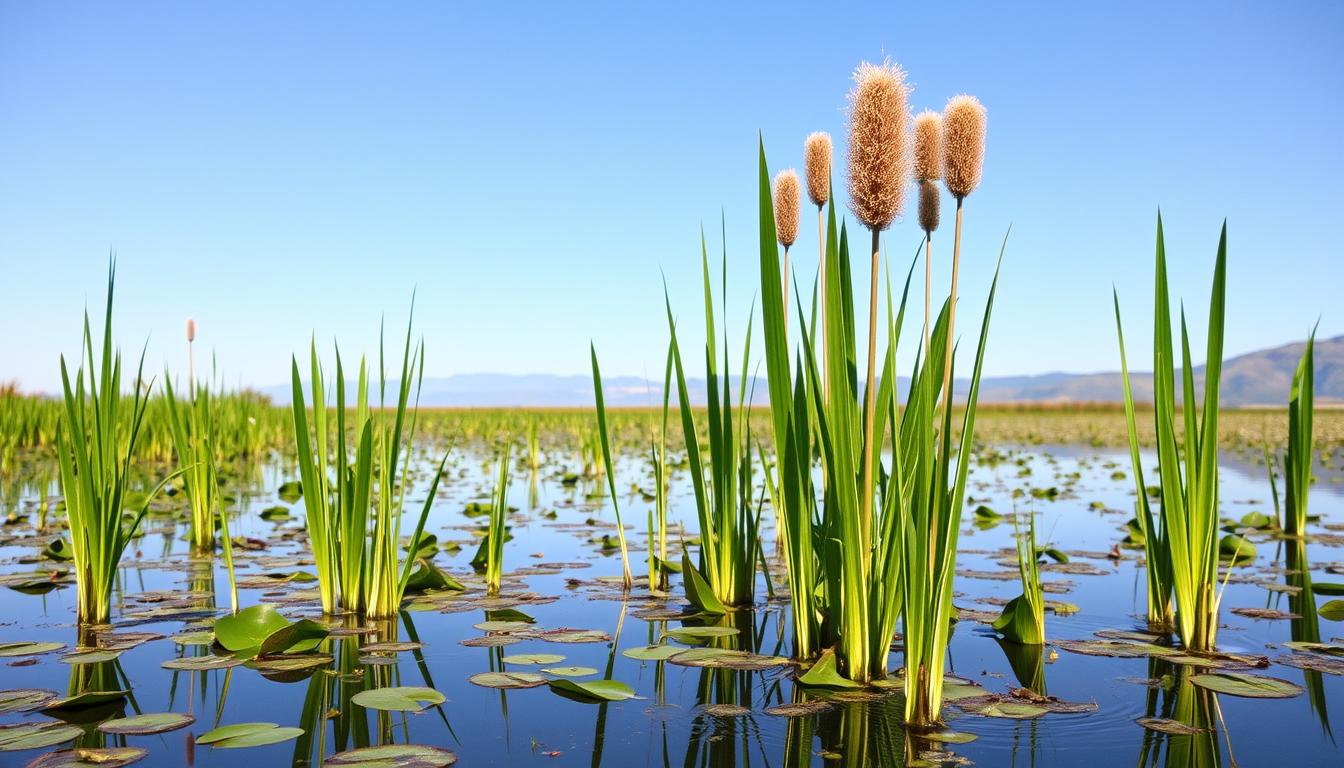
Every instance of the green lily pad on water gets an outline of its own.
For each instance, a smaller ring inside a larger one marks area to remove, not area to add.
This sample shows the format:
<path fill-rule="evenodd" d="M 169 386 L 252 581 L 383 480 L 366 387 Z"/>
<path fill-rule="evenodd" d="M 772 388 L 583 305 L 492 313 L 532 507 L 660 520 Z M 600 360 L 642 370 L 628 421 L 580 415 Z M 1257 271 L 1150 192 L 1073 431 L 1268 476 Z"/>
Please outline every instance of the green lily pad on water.
<path fill-rule="evenodd" d="M 231 668 L 243 664 L 245 660 L 232 656 L 224 656 L 209 655 L 194 657 L 181 657 L 167 660 L 162 663 L 160 667 L 181 671 L 207 671 Z"/>
<path fill-rule="evenodd" d="M 293 739 L 304 733 L 304 729 L 292 727 L 281 727 L 274 723 L 264 722 L 252 722 L 229 725 L 213 729 L 196 738 L 196 744 L 204 744 L 219 748 L 238 748 L 269 745 Z"/>
<path fill-rule="evenodd" d="M 504 656 L 501 661 L 506 664 L 532 665 L 555 664 L 565 660 L 565 656 L 557 654 L 535 653 L 523 653 L 521 654 L 513 654 Z"/>
<path fill-rule="evenodd" d="M 46 703 L 57 698 L 57 692 L 45 689 L 11 689 L 0 691 L 0 714 L 31 711 L 40 707 Z"/>
<path fill-rule="evenodd" d="M 137 715 L 105 721 L 97 726 L 98 730 L 108 734 L 142 735 L 162 733 L 179 729 L 195 723 L 195 719 L 192 715 L 177 713 L 153 713 Z"/>
<path fill-rule="evenodd" d="M 681 647 L 663 644 L 623 649 L 622 656 L 643 661 L 663 661 L 686 650 Z"/>
<path fill-rule="evenodd" d="M 1331 621 L 1344 621 L 1344 600 L 1330 600 L 1323 605 L 1318 609 L 1318 613 L 1321 617 Z"/>
<path fill-rule="evenodd" d="M 1271 677 L 1234 672 L 1220 672 L 1194 675 L 1189 678 L 1191 683 L 1204 688 L 1229 695 L 1253 698 L 1291 698 L 1303 693 L 1303 688 L 1291 682 Z"/>
<path fill-rule="evenodd" d="M 54 752 L 43 755 L 27 764 L 26 768 L 76 768 L 94 766 L 101 768 L 119 768 L 139 761 L 148 755 L 148 750 L 138 747 L 114 747 L 110 748 L 79 748 Z"/>
<path fill-rule="evenodd" d="M 542 673 L 563 677 L 584 677 L 597 674 L 599 672 L 595 668 L 580 666 L 567 666 L 563 667 L 552 667 L 540 669 Z"/>
<path fill-rule="evenodd" d="M 385 711 L 398 711 L 419 712 L 427 706 L 441 704 L 446 701 L 445 696 L 433 688 L 409 686 L 371 689 L 359 692 L 352 697 L 352 702 L 367 709 L 373 709 Z"/>
<path fill-rule="evenodd" d="M 472 675 L 468 678 L 469 682 L 482 687 L 501 689 L 517 689 L 538 687 L 547 683 L 547 678 L 541 674 L 529 672 L 486 672 Z"/>
<path fill-rule="evenodd" d="M 517 632 L 530 629 L 530 623 L 522 621 L 485 621 L 473 625 L 474 629 L 489 633 L 508 633 Z"/>
<path fill-rule="evenodd" d="M 260 647 L 269 635 L 291 624 L 271 606 L 263 604 L 248 607 L 235 614 L 217 619 L 214 626 L 214 630 L 217 642 L 226 649 L 235 652 Z"/>
<path fill-rule="evenodd" d="M 675 654 L 669 658 L 669 662 L 677 665 L 704 668 L 717 668 L 743 670 L 757 670 L 786 665 L 791 663 L 787 658 L 773 656 L 765 656 L 738 650 L 715 648 L 690 648 Z"/>
<path fill-rule="evenodd" d="M 280 499 L 288 504 L 294 504 L 302 498 L 302 484 L 298 481 L 289 481 L 282 484 L 277 490 L 277 495 Z"/>
<path fill-rule="evenodd" d="M 45 748 L 71 740 L 81 735 L 84 730 L 75 726 L 54 722 L 44 722 L 40 723 L 23 723 L 0 726 L 0 752 Z"/>
<path fill-rule="evenodd" d="M 73 712 L 123 701 L 129 692 L 124 690 L 116 690 L 114 691 L 90 691 L 73 696 L 54 700 L 41 708 L 44 713 L 55 715 Z"/>
<path fill-rule="evenodd" d="M 564 679 L 547 681 L 549 685 L 554 692 L 565 697 L 587 702 L 616 701 L 631 699 L 636 697 L 634 690 L 628 685 L 619 681 L 610 680 L 579 681 Z"/>
<path fill-rule="evenodd" d="M 113 660 L 121 656 L 122 650 L 98 648 L 87 648 L 74 651 L 63 655 L 59 660 L 63 663 L 73 665 L 99 663 Z"/>
<path fill-rule="evenodd" d="M 49 642 L 19 641 L 15 642 L 0 643 L 0 657 L 32 656 L 45 654 L 60 650 L 66 647 L 65 643 Z"/>
<path fill-rule="evenodd" d="M 670 629 L 666 631 L 665 635 L 679 641 L 693 643 L 712 639 L 737 636 L 741 631 L 731 627 L 694 627 L 683 627 Z"/>
<path fill-rule="evenodd" d="M 834 650 L 826 649 L 819 657 L 810 669 L 804 674 L 798 678 L 798 682 L 805 686 L 841 689 L 860 689 L 862 685 L 841 676 L 838 672 Z"/>
<path fill-rule="evenodd" d="M 442 748 L 427 745 L 393 744 L 384 746 L 361 748 L 338 753 L 327 758 L 321 765 L 325 766 L 364 766 L 368 768 L 441 768 L 455 764 L 458 759 L 454 753 Z"/>
<path fill-rule="evenodd" d="M 1136 720 L 1138 724 L 1147 729 L 1163 733 L 1175 735 L 1196 735 L 1209 732 L 1209 730 L 1188 724 L 1177 720 L 1153 717 L 1143 717 Z"/>

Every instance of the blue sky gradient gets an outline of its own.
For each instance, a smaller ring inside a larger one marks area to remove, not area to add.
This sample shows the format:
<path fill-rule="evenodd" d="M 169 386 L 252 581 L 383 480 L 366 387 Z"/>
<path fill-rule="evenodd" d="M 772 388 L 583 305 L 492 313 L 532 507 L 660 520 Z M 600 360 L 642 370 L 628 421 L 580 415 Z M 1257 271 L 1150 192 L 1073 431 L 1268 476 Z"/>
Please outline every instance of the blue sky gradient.
<path fill-rule="evenodd" d="M 756 141 L 762 133 L 773 171 L 799 164 L 806 133 L 826 129 L 837 141 L 837 187 L 842 185 L 846 94 L 855 65 L 889 55 L 910 73 L 914 109 L 939 108 L 955 93 L 975 93 L 989 109 L 988 149 L 983 185 L 968 201 L 963 261 L 963 339 L 974 333 L 1000 240 L 1012 224 L 986 367 L 988 375 L 1117 369 L 1111 285 L 1124 301 L 1131 360 L 1149 360 L 1155 211 L 1165 213 L 1174 294 L 1184 298 L 1200 345 L 1219 226 L 1229 219 L 1228 355 L 1302 338 L 1320 316 L 1322 336 L 1344 333 L 1339 297 L 1344 270 L 1338 229 L 1344 107 L 1344 5 L 1337 3 L 947 3 L 854 5 L 392 3 L 363 7 L 324 3 L 11 3 L 0 4 L 0 376 L 46 392 L 59 386 L 58 355 L 78 353 L 82 306 L 99 311 L 108 250 L 118 252 L 118 338 L 128 352 L 149 338 L 148 367 L 185 370 L 184 318 L 199 322 L 198 362 L 214 352 L 228 381 L 264 385 L 286 382 L 291 354 L 338 337 L 346 354 L 376 350 L 380 316 L 399 334 L 413 288 L 431 376 L 463 372 L 584 373 L 592 338 L 608 373 L 660 376 L 666 341 L 660 269 L 688 339 L 701 336 L 698 241 L 702 222 L 717 254 L 721 213 L 728 223 L 729 328 L 737 345 L 757 286 Z M 911 214 L 884 236 L 894 277 L 902 275 L 921 238 Z M 815 266 L 816 232 L 805 215 L 794 263 L 809 282 Z M 951 229 L 943 232 L 936 278 L 945 292 Z"/>

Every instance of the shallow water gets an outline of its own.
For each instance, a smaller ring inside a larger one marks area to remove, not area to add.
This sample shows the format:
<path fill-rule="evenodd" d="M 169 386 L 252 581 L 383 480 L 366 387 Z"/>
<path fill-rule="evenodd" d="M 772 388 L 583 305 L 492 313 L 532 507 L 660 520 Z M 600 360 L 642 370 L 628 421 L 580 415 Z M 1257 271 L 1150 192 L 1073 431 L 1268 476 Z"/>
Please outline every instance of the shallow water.
<path fill-rule="evenodd" d="M 178 646 L 165 637 L 126 650 L 114 661 L 69 666 L 59 652 L 0 660 L 0 689 L 45 688 L 61 694 L 119 686 L 132 691 L 124 712 L 190 712 L 197 722 L 186 729 L 150 736 L 104 736 L 87 724 L 79 746 L 131 744 L 150 751 L 140 765 L 318 765 L 323 756 L 359 745 L 409 742 L 449 747 L 464 765 L 891 765 L 921 755 L 984 765 L 1278 765 L 1288 753 L 1294 765 L 1339 765 L 1344 757 L 1332 734 L 1331 705 L 1344 708 L 1344 678 L 1276 664 L 1258 672 L 1303 685 L 1309 692 L 1287 700 L 1192 694 L 1189 685 L 1160 690 L 1135 681 L 1184 675 L 1179 666 L 1146 658 L 1100 658 L 1047 647 L 1039 658 L 996 640 L 987 626 L 967 618 L 957 625 L 949 653 L 950 671 L 998 693 L 1033 681 L 1016 678 L 1010 652 L 1026 677 L 1043 674 L 1047 693 L 1069 702 L 1096 702 L 1096 711 L 1020 721 L 977 716 L 946 707 L 950 729 L 977 737 L 930 756 L 936 745 L 909 737 L 900 729 L 900 696 L 846 704 L 804 718 L 766 714 L 769 707 L 806 697 L 786 667 L 757 673 L 695 668 L 626 658 L 618 651 L 649 644 L 681 621 L 640 619 L 638 612 L 678 602 L 650 599 L 642 589 L 625 602 L 608 577 L 620 575 L 620 556 L 594 542 L 613 520 L 611 507 L 592 478 L 567 487 L 558 480 L 563 467 L 578 469 L 577 456 L 550 456 L 536 481 L 520 468 L 511 485 L 513 539 L 505 546 L 506 594 L 543 629 L 567 627 L 605 631 L 613 642 L 562 644 L 530 639 L 500 648 L 463 646 L 460 641 L 485 634 L 471 626 L 486 619 L 477 579 L 471 577 L 472 532 L 480 522 L 463 516 L 464 505 L 489 491 L 489 456 L 464 454 L 453 460 L 426 530 L 464 545 L 457 553 L 440 552 L 436 562 L 470 587 L 447 611 L 414 609 L 367 637 L 332 638 L 322 649 L 335 657 L 329 668 L 290 683 L 271 679 L 246 666 L 203 672 L 177 672 L 160 666 L 171 657 L 209 653 L 205 646 Z M 1062 573 L 1047 564 L 1041 576 L 1066 591 L 1045 597 L 1077 604 L 1079 613 L 1046 616 L 1049 640 L 1084 639 L 1101 629 L 1141 629 L 1146 597 L 1140 550 L 1125 550 L 1119 561 L 1106 557 L 1132 516 L 1133 488 L 1127 452 L 1074 447 L 1034 448 L 983 453 L 974 467 L 967 494 L 1000 512 L 1036 513 L 1039 540 L 1071 553 L 1071 565 L 1092 565 L 1099 574 Z M 190 557 L 182 526 L 153 517 L 121 576 L 117 629 L 174 636 L 190 622 L 135 615 L 168 603 L 145 600 L 202 599 L 212 583 L 220 607 L 229 600 L 222 562 Z M 1220 650 L 1275 658 L 1287 653 L 1290 621 L 1249 619 L 1231 612 L 1236 607 L 1288 609 L 1288 598 L 1255 582 L 1284 583 L 1284 551 L 1275 539 L 1253 534 L 1259 553 L 1254 565 L 1236 568 L 1224 595 Z M 500 668 L 500 656 L 519 653 L 555 653 L 634 687 L 642 698 L 596 706 L 562 698 L 545 687 L 504 691 L 471 685 L 469 675 Z M 239 580 L 310 567 L 301 541 L 302 501 L 287 520 L 268 522 L 258 514 L 281 503 L 274 491 L 296 473 L 271 464 L 256 471 L 256 488 L 240 502 L 232 533 L 267 542 L 265 550 L 236 552 Z M 1020 593 L 1018 581 L 974 577 L 977 572 L 1011 571 L 1012 524 L 976 529 L 968 506 L 961 543 L 956 605 L 998 614 L 988 599 L 1008 599 Z M 76 642 L 72 586 L 38 594 L 0 590 L 0 641 Z M 1311 530 L 1330 534 L 1305 546 L 1314 581 L 1344 581 L 1325 569 L 1344 565 L 1331 525 L 1344 523 L 1344 487 L 1331 481 L 1313 488 L 1312 512 L 1323 517 Z M 768 600 L 762 579 L 756 608 L 725 619 L 742 630 L 737 647 L 788 656 L 787 601 Z M 306 729 L 300 740 L 237 750 L 192 745 L 192 738 L 219 724 L 265 721 Z M 1273 514 L 1262 468 L 1229 459 L 1222 472 L 1223 516 L 1237 519 L 1253 509 Z M 400 684 L 434 686 L 449 701 L 416 714 L 380 713 L 347 702 L 357 689 Z M 633 457 L 616 462 L 635 574 L 645 572 L 643 521 L 650 506 L 632 487 L 651 487 L 646 465 Z M 311 583 L 277 581 L 241 592 L 242 606 L 276 601 L 290 617 L 318 613 Z M 51 567 L 29 561 L 40 548 L 29 526 L 11 524 L 0 536 L 0 574 Z M 1215 726 L 1206 734 L 1171 737 L 1144 729 L 1134 720 L 1185 706 Z M 694 532 L 694 503 L 684 470 L 673 476 L 670 518 Z M 357 646 L 377 639 L 424 642 L 422 649 L 361 664 Z M 0 753 L 0 765 L 21 765 L 51 749 Z M 1344 637 L 1344 624 L 1320 620 L 1321 641 Z M 704 710 L 705 704 L 733 704 L 750 712 L 727 716 Z M 1 724 L 46 720 L 38 713 L 0 715 Z M 1031 489 L 1057 489 L 1053 499 L 1032 497 Z M 36 491 L 29 489 L 21 508 L 32 507 Z"/>

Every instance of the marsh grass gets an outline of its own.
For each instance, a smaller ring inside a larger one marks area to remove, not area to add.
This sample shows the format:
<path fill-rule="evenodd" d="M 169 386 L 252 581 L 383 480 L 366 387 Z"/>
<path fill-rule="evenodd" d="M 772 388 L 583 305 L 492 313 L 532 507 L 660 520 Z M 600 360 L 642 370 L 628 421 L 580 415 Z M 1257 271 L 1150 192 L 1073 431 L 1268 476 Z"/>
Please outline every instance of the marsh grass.
<path fill-rule="evenodd" d="M 670 297 L 665 296 L 674 374 L 683 434 L 700 531 L 699 563 L 693 565 L 687 555 L 683 556 L 683 578 L 690 601 L 703 611 L 722 614 L 725 607 L 751 604 L 755 596 L 755 568 L 761 553 L 758 531 L 761 504 L 752 505 L 753 478 L 748 380 L 751 326 L 748 322 L 738 383 L 737 406 L 734 407 L 726 328 L 723 335 L 722 373 L 719 367 L 713 297 L 706 245 L 702 231 L 702 269 L 706 326 L 707 438 L 703 450 L 694 417 Z M 726 247 L 723 260 L 723 289 L 726 293 Z"/>
<path fill-rule="evenodd" d="M 608 468 L 606 475 L 613 508 L 615 514 L 618 540 L 622 561 L 622 581 L 625 591 L 631 589 L 633 582 L 629 561 L 628 548 L 615 485 L 616 480 L 612 462 L 611 443 L 605 406 L 604 392 L 598 359 L 594 344 L 590 344 L 590 351 L 597 419 L 597 429 L 596 433 L 601 465 Z"/>
<path fill-rule="evenodd" d="M 1045 643 L 1044 600 L 1038 564 L 1038 552 L 1034 514 L 1028 513 L 1029 523 L 1025 532 L 1020 529 L 1016 516 L 1014 518 L 1014 533 L 1019 574 L 1023 593 L 1012 599 L 1005 605 L 999 618 L 991 625 L 1009 641 L 1025 645 L 1039 646 Z"/>
<path fill-rule="evenodd" d="M 1268 447 L 1264 450 L 1276 515 L 1284 532 L 1291 536 L 1304 536 L 1306 528 L 1313 459 L 1314 363 L 1314 345 L 1315 329 L 1307 339 L 1305 348 L 1294 375 L 1290 391 L 1287 446 L 1282 459 L 1282 472 L 1284 479 L 1284 495 L 1282 505 L 1275 482 L 1272 459 Z"/>
<path fill-rule="evenodd" d="M 323 374 L 315 343 L 311 347 L 311 429 L 297 359 L 292 359 L 293 422 L 309 537 L 315 559 L 323 612 L 349 611 L 373 618 L 390 618 L 397 612 L 416 558 L 412 555 L 400 568 L 397 555 L 403 504 L 409 484 L 409 457 L 415 434 L 416 408 L 409 403 L 412 386 L 418 391 L 423 374 L 423 343 L 413 346 L 409 319 L 394 409 L 386 408 L 387 380 L 381 333 L 379 355 L 380 408 L 370 409 L 367 364 L 361 359 L 354 403 L 347 403 L 345 374 L 340 354 L 336 348 L 336 404 L 329 412 L 326 404 Z M 435 471 L 411 539 L 419 541 L 448 457 L 447 451 Z M 356 436 L 353 456 L 347 443 L 347 433 Z M 346 425 L 352 411 L 347 405 L 353 405 L 353 424 Z"/>
<path fill-rule="evenodd" d="M 1144 530 L 1149 558 L 1149 619 L 1163 619 L 1168 592 L 1174 597 L 1176 627 L 1184 646 L 1191 651 L 1210 651 L 1215 648 L 1221 592 L 1218 586 L 1219 547 L 1218 462 L 1219 389 L 1221 374 L 1225 309 L 1226 223 L 1222 229 L 1215 263 L 1209 319 L 1202 408 L 1196 406 L 1195 380 L 1184 310 L 1181 314 L 1182 431 L 1178 429 L 1174 369 L 1178 364 L 1174 354 L 1164 241 L 1160 214 L 1157 228 L 1154 325 L 1154 416 L 1156 424 L 1159 481 L 1161 490 L 1159 515 L 1154 516 L 1148 502 L 1138 450 L 1133 401 L 1124 354 L 1118 294 L 1114 294 L 1117 331 L 1120 339 L 1133 472 L 1135 476 L 1140 520 Z"/>
<path fill-rule="evenodd" d="M 130 401 L 122 397 L 122 368 L 120 352 L 114 349 L 112 321 L 115 277 L 115 262 L 109 265 L 103 337 L 100 358 L 97 362 L 87 311 L 84 319 L 83 362 L 72 378 L 62 355 L 63 413 L 56 430 L 61 483 L 70 525 L 72 558 L 77 585 L 77 620 L 82 624 L 107 624 L 118 566 L 129 542 L 137 535 L 152 500 L 172 476 L 161 482 L 126 520 L 122 514 L 129 500 L 129 483 L 148 398 L 143 375 L 143 351 L 133 381 Z"/>
<path fill-rule="evenodd" d="M 508 536 L 506 521 L 509 509 L 508 502 L 509 467 L 512 445 L 506 441 L 499 459 L 499 468 L 489 510 L 489 522 L 486 542 L 485 575 L 488 594 L 497 595 L 502 584 L 504 544 Z"/>

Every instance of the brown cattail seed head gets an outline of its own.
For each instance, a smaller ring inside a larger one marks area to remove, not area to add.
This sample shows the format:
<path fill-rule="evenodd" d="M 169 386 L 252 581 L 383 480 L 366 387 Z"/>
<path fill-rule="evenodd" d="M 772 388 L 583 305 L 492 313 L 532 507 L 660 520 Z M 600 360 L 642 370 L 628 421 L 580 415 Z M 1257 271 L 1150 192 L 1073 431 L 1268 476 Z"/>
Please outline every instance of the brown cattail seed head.
<path fill-rule="evenodd" d="M 986 122 L 986 110 L 976 98 L 968 95 L 958 95 L 949 100 L 943 115 L 943 141 L 945 181 L 948 190 L 959 199 L 969 195 L 981 181 L 985 148 Z"/>
<path fill-rule="evenodd" d="M 812 202 L 819 207 L 823 206 L 830 200 L 831 171 L 833 146 L 830 135 L 824 132 L 814 132 L 805 139 L 805 169 L 809 195 Z"/>
<path fill-rule="evenodd" d="M 189 343 L 193 342 L 196 334 L 196 325 L 193 318 L 188 318 L 186 321 L 186 338 Z"/>
<path fill-rule="evenodd" d="M 797 174 L 792 168 L 777 174 L 774 183 L 774 208 L 777 239 L 787 250 L 796 240 L 798 229 L 801 198 L 801 190 Z"/>
<path fill-rule="evenodd" d="M 930 234 L 939 227 L 940 201 L 940 189 L 935 181 L 926 179 L 919 182 L 919 209 L 918 213 L 920 226 L 926 233 Z"/>
<path fill-rule="evenodd" d="M 925 110 L 914 118 L 914 176 L 918 181 L 942 179 L 943 171 L 942 122 L 940 114 Z"/>
<path fill-rule="evenodd" d="M 904 71 L 887 59 L 879 66 L 864 61 L 854 73 L 855 86 L 850 95 L 849 192 L 851 209 L 859 220 L 871 230 L 886 229 L 901 212 L 911 170 L 908 89 Z"/>

